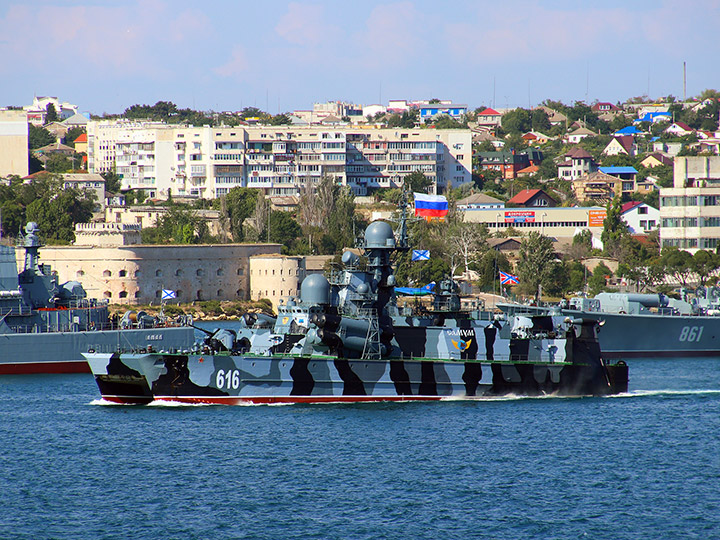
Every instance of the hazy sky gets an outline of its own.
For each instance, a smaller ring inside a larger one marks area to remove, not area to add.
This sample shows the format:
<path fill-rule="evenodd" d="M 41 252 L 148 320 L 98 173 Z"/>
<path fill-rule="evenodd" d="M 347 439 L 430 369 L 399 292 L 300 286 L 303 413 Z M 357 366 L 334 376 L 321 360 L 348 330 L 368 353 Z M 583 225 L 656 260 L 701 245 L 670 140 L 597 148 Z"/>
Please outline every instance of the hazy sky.
<path fill-rule="evenodd" d="M 0 106 L 30 104 L 34 95 L 51 95 L 78 105 L 82 111 L 118 113 L 133 104 L 170 100 L 179 106 L 207 110 L 238 110 L 251 105 L 273 112 L 312 108 L 312 103 L 338 99 L 367 105 L 394 99 L 449 99 L 475 107 L 484 105 L 529 107 L 547 98 L 571 103 L 577 100 L 616 101 L 647 94 L 653 97 L 683 94 L 683 61 L 687 61 L 687 96 L 693 96 L 708 88 L 720 89 L 720 41 L 716 36 L 720 20 L 720 1 L 607 0 L 602 2 L 505 0 L 501 1 L 348 1 L 115 0 L 0 0 Z"/>

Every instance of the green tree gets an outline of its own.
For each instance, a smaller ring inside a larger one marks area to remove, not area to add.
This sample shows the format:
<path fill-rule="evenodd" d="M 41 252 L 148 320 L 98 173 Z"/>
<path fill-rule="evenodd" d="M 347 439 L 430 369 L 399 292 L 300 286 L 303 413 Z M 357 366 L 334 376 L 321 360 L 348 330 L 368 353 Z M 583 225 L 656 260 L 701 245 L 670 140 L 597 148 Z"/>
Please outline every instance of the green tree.
<path fill-rule="evenodd" d="M 121 188 L 121 178 L 113 171 L 108 171 L 101 174 L 105 181 L 105 190 L 110 193 L 119 193 Z"/>
<path fill-rule="evenodd" d="M 542 133 L 546 133 L 550 130 L 551 126 L 548 116 L 544 109 L 536 108 L 531 111 L 531 126 L 533 131 L 537 131 Z"/>
<path fill-rule="evenodd" d="M 599 293 L 607 290 L 607 281 L 613 274 L 609 267 L 608 267 L 603 263 L 601 263 L 596 266 L 588 280 L 589 294 L 593 296 Z"/>
<path fill-rule="evenodd" d="M 697 275 L 701 286 L 705 286 L 709 277 L 720 265 L 720 256 L 711 251 L 705 250 L 699 250 L 693 254 L 690 265 L 695 274 Z"/>
<path fill-rule="evenodd" d="M 530 112 L 525 109 L 519 108 L 508 112 L 502 116 L 502 127 L 504 131 L 510 134 L 522 134 L 531 130 L 532 126 L 532 118 Z"/>
<path fill-rule="evenodd" d="M 26 220 L 37 222 L 43 237 L 48 244 L 68 244 L 75 240 L 74 227 L 76 223 L 86 223 L 90 221 L 95 203 L 94 194 L 88 191 L 84 192 L 73 188 L 64 188 L 58 178 L 50 178 L 45 186 L 43 194 L 28 204 L 26 208 Z"/>
<path fill-rule="evenodd" d="M 53 103 L 49 103 L 47 106 L 46 111 L 46 121 L 45 123 L 47 124 L 58 121 L 58 115 L 55 107 Z"/>
<path fill-rule="evenodd" d="M 236 187 L 230 190 L 225 196 L 221 198 L 221 211 L 223 216 L 229 223 L 229 227 L 234 241 L 241 242 L 246 239 L 245 220 L 252 216 L 256 206 L 258 198 L 261 195 L 259 190 L 250 188 Z"/>
<path fill-rule="evenodd" d="M 619 249 L 620 243 L 623 237 L 629 234 L 629 230 L 627 225 L 622 219 L 622 203 L 620 197 L 615 197 L 613 201 L 608 204 L 606 217 L 603 223 L 604 227 L 601 237 L 604 245 L 605 252 L 612 255 L 616 255 Z"/>
<path fill-rule="evenodd" d="M 57 153 L 52 153 L 47 159 L 45 163 L 45 169 L 49 172 L 59 173 L 70 172 L 74 169 L 74 165 L 78 160 L 78 158 L 73 159 L 63 154 Z"/>
<path fill-rule="evenodd" d="M 661 253 L 661 261 L 667 273 L 673 277 L 686 289 L 693 272 L 693 257 L 689 252 L 673 247 L 664 247 Z"/>
<path fill-rule="evenodd" d="M 56 141 L 55 137 L 48 130 L 43 127 L 32 124 L 28 124 L 28 141 L 29 149 L 33 150 L 55 143 Z"/>
<path fill-rule="evenodd" d="M 413 171 L 404 177 L 403 181 L 405 185 L 412 192 L 425 193 L 428 187 L 432 186 L 432 180 L 423 173 L 419 171 Z"/>
<path fill-rule="evenodd" d="M 547 286 L 552 278 L 553 274 L 557 269 L 557 265 L 554 261 L 555 255 L 552 242 L 549 238 L 532 230 L 521 243 L 519 254 L 519 260 L 517 266 L 518 276 L 520 280 L 522 289 L 535 295 L 535 299 L 539 302 L 540 285 Z"/>
<path fill-rule="evenodd" d="M 65 135 L 63 141 L 64 144 L 73 148 L 75 148 L 75 139 L 76 139 L 85 132 L 85 128 L 77 126 L 69 128 Z"/>

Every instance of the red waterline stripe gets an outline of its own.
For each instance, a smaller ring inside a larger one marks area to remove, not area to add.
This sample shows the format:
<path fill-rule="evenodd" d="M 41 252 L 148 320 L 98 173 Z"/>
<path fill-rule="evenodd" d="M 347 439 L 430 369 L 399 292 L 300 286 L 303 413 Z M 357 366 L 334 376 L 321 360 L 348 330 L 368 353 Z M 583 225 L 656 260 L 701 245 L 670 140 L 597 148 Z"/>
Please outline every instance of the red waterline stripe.
<path fill-rule="evenodd" d="M 182 397 L 160 396 L 154 397 L 155 400 L 162 401 L 201 404 L 234 405 L 246 403 L 259 404 L 280 404 L 303 403 L 343 403 L 370 402 L 391 401 L 395 402 L 410 401 L 440 401 L 442 396 L 409 396 L 289 396 L 285 397 L 267 396 L 246 397 L 228 396 L 217 397 L 203 396 Z M 103 399 L 113 399 L 107 397 Z"/>
<path fill-rule="evenodd" d="M 87 361 L 79 361 L 37 362 L 15 363 L 0 363 L 0 375 L 5 374 L 55 374 L 78 373 L 89 373 L 90 369 Z"/>

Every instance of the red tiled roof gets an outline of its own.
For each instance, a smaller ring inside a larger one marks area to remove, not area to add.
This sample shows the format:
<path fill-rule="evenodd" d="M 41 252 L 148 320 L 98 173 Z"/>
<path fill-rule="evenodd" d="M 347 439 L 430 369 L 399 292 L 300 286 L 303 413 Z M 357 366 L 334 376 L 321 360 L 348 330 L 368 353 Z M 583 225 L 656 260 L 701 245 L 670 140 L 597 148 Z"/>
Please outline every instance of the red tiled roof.
<path fill-rule="evenodd" d="M 87 136 L 86 132 L 81 134 L 72 142 L 76 143 L 80 142 L 81 143 L 87 142 Z"/>
<path fill-rule="evenodd" d="M 479 113 L 477 114 L 480 116 L 490 116 L 494 115 L 497 116 L 501 116 L 501 114 L 496 111 L 495 110 L 490 108 L 486 108 L 486 109 Z"/>
<path fill-rule="evenodd" d="M 531 174 L 536 172 L 539 171 L 539 167 L 536 165 L 531 165 L 527 167 L 518 171 L 517 174 L 524 173 Z"/>
<path fill-rule="evenodd" d="M 620 213 L 624 213 L 642 204 L 644 204 L 638 201 L 629 201 L 631 202 L 624 203 L 622 206 L 622 212 Z"/>
<path fill-rule="evenodd" d="M 514 196 L 508 202 L 516 204 L 524 204 L 541 192 L 541 189 L 524 189 Z"/>
<path fill-rule="evenodd" d="M 680 121 L 676 121 L 675 124 L 676 125 L 686 131 L 693 131 L 692 128 L 685 123 Z"/>

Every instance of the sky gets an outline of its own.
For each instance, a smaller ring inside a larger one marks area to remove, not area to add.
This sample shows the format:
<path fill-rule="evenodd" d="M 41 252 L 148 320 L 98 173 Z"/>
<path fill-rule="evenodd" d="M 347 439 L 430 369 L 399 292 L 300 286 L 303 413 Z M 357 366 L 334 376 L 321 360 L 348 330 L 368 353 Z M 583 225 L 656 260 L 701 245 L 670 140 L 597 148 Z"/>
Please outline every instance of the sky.
<path fill-rule="evenodd" d="M 33 96 L 55 96 L 93 114 L 120 113 L 133 104 L 152 104 L 161 100 L 198 110 L 237 111 L 252 105 L 273 114 L 312 107 L 315 102 L 339 100 L 368 105 L 395 99 L 447 99 L 473 107 L 532 107 L 549 98 L 571 104 L 577 101 L 623 101 L 634 96 L 683 96 L 683 65 L 686 61 L 686 96 L 692 97 L 709 88 L 720 89 L 720 41 L 715 37 L 720 20 L 720 0 L 677 1 L 673 0 L 541 1 L 509 0 L 384 1 L 174 0 L 0 0 L 0 106 L 31 104 Z"/>

